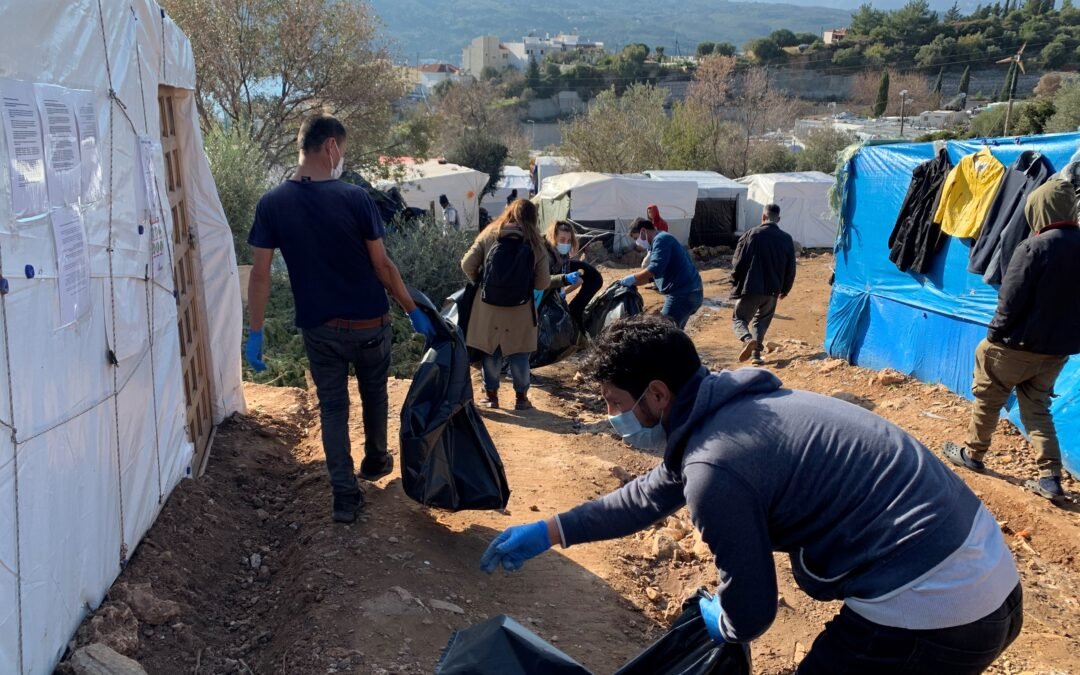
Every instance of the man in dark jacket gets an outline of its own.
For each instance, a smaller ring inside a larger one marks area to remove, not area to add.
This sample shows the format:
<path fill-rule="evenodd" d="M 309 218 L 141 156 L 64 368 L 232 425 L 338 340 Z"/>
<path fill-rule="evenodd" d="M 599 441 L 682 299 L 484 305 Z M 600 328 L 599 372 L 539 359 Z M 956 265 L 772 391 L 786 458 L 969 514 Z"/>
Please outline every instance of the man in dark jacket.
<path fill-rule="evenodd" d="M 983 459 L 990 446 L 1000 411 L 1015 389 L 1021 419 L 1038 454 L 1039 481 L 1029 481 L 1026 487 L 1045 497 L 1055 500 L 1066 496 L 1061 484 L 1062 459 L 1057 435 L 1050 409 L 1055 382 L 1071 355 L 1080 353 L 1080 230 L 1077 225 L 1076 194 L 1071 184 L 1054 178 L 1030 194 L 1024 211 L 1033 234 L 1017 246 L 999 292 L 999 301 L 986 338 L 977 347 L 972 391 L 975 397 L 966 445 L 946 444 L 944 453 L 952 462 L 981 473 L 985 470 Z"/>
<path fill-rule="evenodd" d="M 791 236 L 779 228 L 780 206 L 768 203 L 763 210 L 762 224 L 746 232 L 738 242 L 733 260 L 733 289 L 730 297 L 737 300 L 733 315 L 733 327 L 736 335 L 744 345 L 739 357 L 740 363 L 752 358 L 755 365 L 764 364 L 761 353 L 767 331 L 775 313 L 778 299 L 784 299 L 793 287 L 796 274 L 796 266 L 794 246 Z"/>
<path fill-rule="evenodd" d="M 797 584 L 815 600 L 843 600 L 844 606 L 818 638 L 797 672 L 803 675 L 851 673 L 980 673 L 1014 640 L 1022 625 L 1022 593 L 1015 564 L 993 516 L 964 482 L 907 433 L 873 413 L 837 399 L 783 388 L 775 375 L 762 369 L 706 372 L 690 338 L 662 319 L 638 316 L 616 322 L 600 336 L 584 370 L 599 383 L 613 427 L 632 445 L 665 453 L 661 464 L 616 491 L 545 520 L 510 528 L 494 539 L 481 560 L 483 570 L 514 570 L 558 541 L 563 547 L 630 535 L 687 506 L 692 522 L 711 551 L 720 575 L 715 598 L 701 602 L 709 633 L 718 641 L 749 643 L 767 630 L 777 614 L 777 584 L 773 552 L 788 552 Z"/>

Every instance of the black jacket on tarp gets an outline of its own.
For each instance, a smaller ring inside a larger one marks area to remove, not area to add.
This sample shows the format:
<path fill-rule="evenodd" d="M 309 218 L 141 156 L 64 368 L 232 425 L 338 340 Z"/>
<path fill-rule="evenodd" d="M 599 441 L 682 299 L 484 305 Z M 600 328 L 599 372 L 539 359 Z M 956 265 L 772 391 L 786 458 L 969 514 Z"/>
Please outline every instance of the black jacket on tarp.
<path fill-rule="evenodd" d="M 888 243 L 890 249 L 889 258 L 902 271 L 913 271 L 920 274 L 927 274 L 947 235 L 942 233 L 940 225 L 934 222 L 943 185 L 952 167 L 946 150 L 941 148 L 934 159 L 923 162 L 914 169 L 910 183 Z"/>
<path fill-rule="evenodd" d="M 767 222 L 747 231 L 738 242 L 732 262 L 733 268 L 732 277 L 733 289 L 730 297 L 735 298 L 751 295 L 776 295 L 789 293 L 793 286 L 796 274 L 796 263 L 793 239 L 775 223 Z"/>
<path fill-rule="evenodd" d="M 982 275 L 987 283 L 1000 283 L 1018 244 L 1026 238 L 1030 230 L 1024 213 L 1024 209 L 1028 196 L 1048 179 L 1052 172 L 1050 165 L 1040 153 L 1033 151 L 1024 151 L 1007 171 L 986 219 L 979 237 L 972 246 L 968 267 L 969 272 Z"/>
<path fill-rule="evenodd" d="M 500 457 L 474 405 L 468 353 L 461 332 L 455 324 L 441 316 L 429 299 L 417 291 L 409 289 L 413 300 L 432 322 L 437 332 L 415 373 L 401 412 L 400 444 L 402 483 L 407 496 L 425 505 L 452 510 L 505 508 L 510 492 Z"/>

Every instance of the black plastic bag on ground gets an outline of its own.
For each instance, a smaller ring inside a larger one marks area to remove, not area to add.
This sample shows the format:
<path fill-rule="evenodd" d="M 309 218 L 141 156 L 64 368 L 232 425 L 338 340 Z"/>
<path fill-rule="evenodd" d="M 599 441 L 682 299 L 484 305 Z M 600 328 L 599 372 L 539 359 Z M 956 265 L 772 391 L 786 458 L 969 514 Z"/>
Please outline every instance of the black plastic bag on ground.
<path fill-rule="evenodd" d="M 437 332 L 415 373 L 402 409 L 400 437 L 402 482 L 404 490 L 409 497 L 425 505 L 454 511 L 470 509 L 504 509 L 511 493 L 499 455 L 474 405 L 467 350 L 458 326 L 443 317 L 423 294 L 410 289 L 413 300 L 432 322 Z"/>
<path fill-rule="evenodd" d="M 557 291 L 549 290 L 544 295 L 537 310 L 538 334 L 538 343 L 536 351 L 530 356 L 530 368 L 537 368 L 553 364 L 563 360 L 578 350 L 581 337 L 581 331 L 569 311 L 568 306 Z"/>
<path fill-rule="evenodd" d="M 592 300 L 585 309 L 582 322 L 585 333 L 591 337 L 596 337 L 609 325 L 619 319 L 643 313 L 644 309 L 644 301 L 638 290 L 634 287 L 627 287 L 616 281 Z"/>

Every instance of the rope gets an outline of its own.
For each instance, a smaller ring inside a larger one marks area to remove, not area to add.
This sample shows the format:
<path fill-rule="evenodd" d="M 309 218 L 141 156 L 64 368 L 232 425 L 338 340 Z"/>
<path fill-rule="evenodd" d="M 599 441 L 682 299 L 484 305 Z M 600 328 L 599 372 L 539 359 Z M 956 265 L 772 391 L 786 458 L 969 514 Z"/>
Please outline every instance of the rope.
<path fill-rule="evenodd" d="M 141 101 L 144 124 L 143 125 L 144 133 L 148 133 L 148 119 L 145 96 L 145 90 L 142 76 L 141 53 L 141 49 L 136 40 L 135 50 L 137 65 L 139 85 L 139 89 Z M 135 21 L 138 21 L 133 6 L 130 10 Z"/>

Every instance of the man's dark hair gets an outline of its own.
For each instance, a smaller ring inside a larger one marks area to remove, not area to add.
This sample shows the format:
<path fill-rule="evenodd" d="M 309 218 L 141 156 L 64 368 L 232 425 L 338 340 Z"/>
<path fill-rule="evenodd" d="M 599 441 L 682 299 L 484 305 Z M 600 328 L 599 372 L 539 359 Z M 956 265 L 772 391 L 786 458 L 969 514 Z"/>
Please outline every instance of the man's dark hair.
<path fill-rule="evenodd" d="M 779 205 L 774 203 L 768 203 L 764 208 L 764 212 L 767 217 L 771 220 L 775 220 L 779 218 L 781 210 Z"/>
<path fill-rule="evenodd" d="M 299 131 L 297 141 L 300 150 L 305 153 L 317 151 L 322 148 L 323 144 L 331 138 L 336 139 L 339 145 L 346 141 L 346 131 L 344 125 L 336 118 L 328 114 L 318 113 L 307 117 L 302 124 Z"/>
<path fill-rule="evenodd" d="M 438 199 L 440 206 L 445 207 L 449 205 L 449 200 L 445 194 L 441 194 Z"/>
<path fill-rule="evenodd" d="M 597 382 L 609 384 L 628 392 L 636 399 L 644 393 L 651 381 L 658 380 L 664 382 L 672 392 L 678 392 L 698 371 L 702 364 L 692 340 L 672 322 L 665 317 L 650 315 L 639 315 L 616 321 L 598 336 L 583 365 L 583 374 Z"/>
<path fill-rule="evenodd" d="M 632 222 L 629 231 L 630 238 L 636 238 L 641 230 L 655 230 L 655 226 L 652 222 L 645 218 L 638 217 Z"/>

